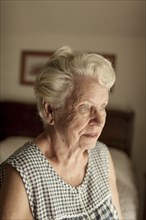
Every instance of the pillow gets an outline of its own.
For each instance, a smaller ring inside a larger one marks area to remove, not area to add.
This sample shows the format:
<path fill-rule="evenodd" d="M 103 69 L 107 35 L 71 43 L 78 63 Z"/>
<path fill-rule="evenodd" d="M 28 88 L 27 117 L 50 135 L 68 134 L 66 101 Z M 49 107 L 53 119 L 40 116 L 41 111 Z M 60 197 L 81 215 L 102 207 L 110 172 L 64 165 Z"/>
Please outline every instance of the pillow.
<path fill-rule="evenodd" d="M 28 141 L 29 141 L 33 138 L 29 137 L 19 136 L 11 136 L 9 137 L 8 137 L 0 142 L 0 163 L 1 163 L 5 160 L 15 151 L 25 143 Z"/>
<path fill-rule="evenodd" d="M 122 181 L 125 185 L 129 185 L 130 183 L 134 181 L 134 177 L 133 172 L 132 162 L 131 160 L 126 153 L 120 150 L 114 148 L 110 148 L 110 152 L 112 157 L 115 169 L 116 177 L 118 181 Z"/>
<path fill-rule="evenodd" d="M 124 219 L 130 219 L 135 220 L 137 219 L 138 207 L 138 194 L 136 186 L 135 175 L 132 165 L 132 161 L 131 160 L 127 155 L 126 153 L 120 150 L 112 148 L 110 148 L 110 152 L 112 157 L 115 169 L 116 178 L 120 204 L 122 213 Z"/>

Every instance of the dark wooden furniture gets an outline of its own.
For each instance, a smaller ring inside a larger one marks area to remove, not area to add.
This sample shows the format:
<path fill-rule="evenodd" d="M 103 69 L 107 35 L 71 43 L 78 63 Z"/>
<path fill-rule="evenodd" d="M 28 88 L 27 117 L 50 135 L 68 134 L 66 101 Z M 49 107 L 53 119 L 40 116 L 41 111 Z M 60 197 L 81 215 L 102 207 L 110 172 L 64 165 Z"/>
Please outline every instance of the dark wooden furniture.
<path fill-rule="evenodd" d="M 2 101 L 4 102 L 0 102 L 0 140 L 1 140 L 9 136 L 29 136 L 34 137 L 38 135 L 42 130 L 43 132 L 43 126 L 39 116 L 37 112 L 36 104 L 7 101 Z M 134 117 L 134 113 L 132 112 L 127 112 L 115 109 L 108 109 L 107 112 L 107 118 L 105 126 L 99 140 L 103 142 L 109 146 L 112 147 L 123 150 L 125 152 L 130 156 L 132 144 L 133 125 Z"/>

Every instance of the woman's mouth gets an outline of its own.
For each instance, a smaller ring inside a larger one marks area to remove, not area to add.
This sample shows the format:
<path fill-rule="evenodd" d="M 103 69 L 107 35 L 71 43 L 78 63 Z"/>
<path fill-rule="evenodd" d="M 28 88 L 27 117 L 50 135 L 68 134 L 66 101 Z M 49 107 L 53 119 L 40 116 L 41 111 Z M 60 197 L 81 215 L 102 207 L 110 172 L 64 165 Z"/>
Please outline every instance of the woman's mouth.
<path fill-rule="evenodd" d="M 84 134 L 85 137 L 90 138 L 97 138 L 98 136 L 98 134 L 96 133 L 91 133 L 87 134 Z"/>

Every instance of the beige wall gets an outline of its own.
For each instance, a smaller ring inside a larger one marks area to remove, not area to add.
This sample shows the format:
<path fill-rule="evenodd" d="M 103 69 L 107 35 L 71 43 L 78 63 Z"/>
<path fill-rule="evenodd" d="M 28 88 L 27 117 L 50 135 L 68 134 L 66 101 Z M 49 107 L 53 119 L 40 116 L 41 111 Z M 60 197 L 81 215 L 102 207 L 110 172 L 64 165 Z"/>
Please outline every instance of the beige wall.
<path fill-rule="evenodd" d="M 134 110 L 135 114 L 135 124 L 132 156 L 134 167 L 136 171 L 140 192 L 140 197 L 142 198 L 144 186 L 144 172 L 146 172 L 145 163 L 145 104 L 145 40 L 144 35 L 121 34 L 113 35 L 109 31 L 109 35 L 102 32 L 98 32 L 98 26 L 96 32 L 91 31 L 89 26 L 85 27 L 90 31 L 87 33 L 82 33 L 82 27 L 79 32 L 73 31 L 73 34 L 67 29 L 63 31 L 55 31 L 49 29 L 49 13 L 48 13 L 46 22 L 48 22 L 48 29 L 44 29 L 39 25 L 44 25 L 40 21 L 41 17 L 39 14 L 43 15 L 43 9 L 38 7 L 38 14 L 32 12 L 32 16 L 35 21 L 36 26 L 33 31 L 28 25 L 30 21 L 30 14 L 25 13 L 29 7 L 29 3 L 26 0 L 25 7 L 20 7 L 20 3 L 16 2 L 10 7 L 10 1 L 3 5 L 1 43 L 1 82 L 0 95 L 3 100 L 7 99 L 18 100 L 34 101 L 33 88 L 30 86 L 20 85 L 19 81 L 20 75 L 20 55 L 22 50 L 53 50 L 64 45 L 69 45 L 77 49 L 82 49 L 88 51 L 95 51 L 99 52 L 112 53 L 116 55 L 116 66 L 117 82 L 111 95 L 110 106 L 127 110 Z M 56 30 L 61 30 L 59 22 L 56 26 Z M 50 12 L 53 7 L 52 2 L 48 7 Z M 56 13 L 54 19 L 61 18 Z M 62 7 L 66 7 L 65 2 Z M 101 20 L 101 26 L 104 21 Z M 23 13 L 23 19 L 21 16 Z"/>

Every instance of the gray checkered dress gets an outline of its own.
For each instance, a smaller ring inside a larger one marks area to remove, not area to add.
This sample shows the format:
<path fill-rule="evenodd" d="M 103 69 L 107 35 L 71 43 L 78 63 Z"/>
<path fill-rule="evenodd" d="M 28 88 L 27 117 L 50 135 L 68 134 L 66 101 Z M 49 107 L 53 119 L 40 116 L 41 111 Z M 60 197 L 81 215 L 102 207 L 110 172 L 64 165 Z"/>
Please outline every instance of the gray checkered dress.
<path fill-rule="evenodd" d="M 98 142 L 95 148 L 89 151 L 89 158 L 87 170 L 86 174 L 83 181 L 81 185 L 77 187 L 73 187 L 62 180 L 57 174 L 53 168 L 37 146 L 29 142 L 20 148 L 1 165 L 1 175 L 0 182 L 2 182 L 5 170 L 5 164 L 7 163 L 15 167 L 20 174 L 23 181 L 26 190 L 30 205 L 33 216 L 35 220 L 95 220 L 118 220 L 118 216 L 116 211 L 112 203 L 111 194 L 109 189 L 108 176 L 108 155 L 109 153 L 107 148 L 103 143 Z"/>

